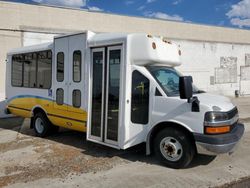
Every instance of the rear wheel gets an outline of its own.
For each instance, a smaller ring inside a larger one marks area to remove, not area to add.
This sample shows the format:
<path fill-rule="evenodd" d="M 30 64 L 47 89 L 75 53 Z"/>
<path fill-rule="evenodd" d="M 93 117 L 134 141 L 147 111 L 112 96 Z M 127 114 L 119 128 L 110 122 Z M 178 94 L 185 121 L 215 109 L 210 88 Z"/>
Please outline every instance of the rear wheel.
<path fill-rule="evenodd" d="M 158 133 L 154 141 L 154 150 L 156 155 L 158 159 L 162 162 L 168 167 L 177 169 L 187 167 L 193 159 L 195 152 L 194 146 L 189 137 L 182 131 L 177 129 L 171 128 L 166 128 L 164 129 Z"/>
<path fill-rule="evenodd" d="M 35 131 L 36 135 L 36 136 L 41 137 L 45 137 L 51 134 L 52 133 L 56 132 L 58 131 L 58 127 L 54 126 L 49 120 L 45 114 L 41 112 L 38 112 L 34 117 L 32 123 L 33 121 L 33 127 Z"/>

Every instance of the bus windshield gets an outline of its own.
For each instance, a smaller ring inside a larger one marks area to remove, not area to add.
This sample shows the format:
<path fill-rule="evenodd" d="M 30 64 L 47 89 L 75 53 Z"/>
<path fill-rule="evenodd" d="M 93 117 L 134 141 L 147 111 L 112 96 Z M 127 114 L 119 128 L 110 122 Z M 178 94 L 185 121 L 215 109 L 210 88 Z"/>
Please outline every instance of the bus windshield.
<path fill-rule="evenodd" d="M 149 66 L 147 67 L 149 71 L 159 84 L 164 91 L 168 96 L 179 96 L 179 77 L 182 76 L 178 71 L 173 68 L 162 66 Z M 193 85 L 193 93 L 202 93 L 202 91 L 198 90 L 196 86 Z"/>

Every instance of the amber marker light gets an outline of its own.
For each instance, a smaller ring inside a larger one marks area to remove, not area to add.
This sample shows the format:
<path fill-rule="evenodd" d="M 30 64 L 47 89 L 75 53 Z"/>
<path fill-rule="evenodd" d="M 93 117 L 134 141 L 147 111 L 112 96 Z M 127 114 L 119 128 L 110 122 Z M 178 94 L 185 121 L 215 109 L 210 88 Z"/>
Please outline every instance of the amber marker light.
<path fill-rule="evenodd" d="M 230 126 L 222 126 L 218 127 L 205 127 L 205 133 L 210 134 L 219 134 L 226 133 L 230 132 Z"/>

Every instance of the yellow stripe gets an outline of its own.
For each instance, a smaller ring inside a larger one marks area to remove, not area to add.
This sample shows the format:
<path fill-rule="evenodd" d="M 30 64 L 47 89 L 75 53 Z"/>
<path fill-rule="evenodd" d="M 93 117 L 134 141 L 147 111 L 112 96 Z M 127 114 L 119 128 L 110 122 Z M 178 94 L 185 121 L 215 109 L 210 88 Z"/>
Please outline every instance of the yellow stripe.
<path fill-rule="evenodd" d="M 15 98 L 9 102 L 8 107 L 11 113 L 15 115 L 27 118 L 30 118 L 32 115 L 31 109 L 33 109 L 35 105 L 36 106 L 40 106 L 41 107 L 45 110 L 48 115 L 49 120 L 55 125 L 75 130 L 83 132 L 87 131 L 86 130 L 87 112 L 82 109 L 73 107 L 68 105 L 57 105 L 55 102 L 44 99 L 36 98 Z M 56 115 L 56 117 L 54 116 L 52 115 Z M 63 110 L 66 109 L 68 110 Z"/>

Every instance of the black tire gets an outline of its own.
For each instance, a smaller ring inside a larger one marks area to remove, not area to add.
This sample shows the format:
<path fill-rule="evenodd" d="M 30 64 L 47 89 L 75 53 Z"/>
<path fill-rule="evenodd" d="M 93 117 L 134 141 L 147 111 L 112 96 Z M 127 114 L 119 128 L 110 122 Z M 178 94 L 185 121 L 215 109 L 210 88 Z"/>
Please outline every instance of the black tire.
<path fill-rule="evenodd" d="M 194 144 L 188 136 L 187 134 L 186 134 L 181 130 L 170 127 L 162 130 L 157 134 L 154 140 L 154 151 L 157 158 L 168 167 L 176 169 L 183 168 L 187 167 L 189 165 L 193 158 L 195 154 L 195 148 Z"/>
<path fill-rule="evenodd" d="M 41 112 L 37 112 L 39 113 L 36 113 L 33 119 L 33 127 L 36 134 L 36 136 L 41 137 L 45 137 L 51 134 L 52 132 L 53 134 L 53 130 L 55 126 L 53 126 L 45 114 Z M 40 124 L 40 129 L 39 127 Z"/>

